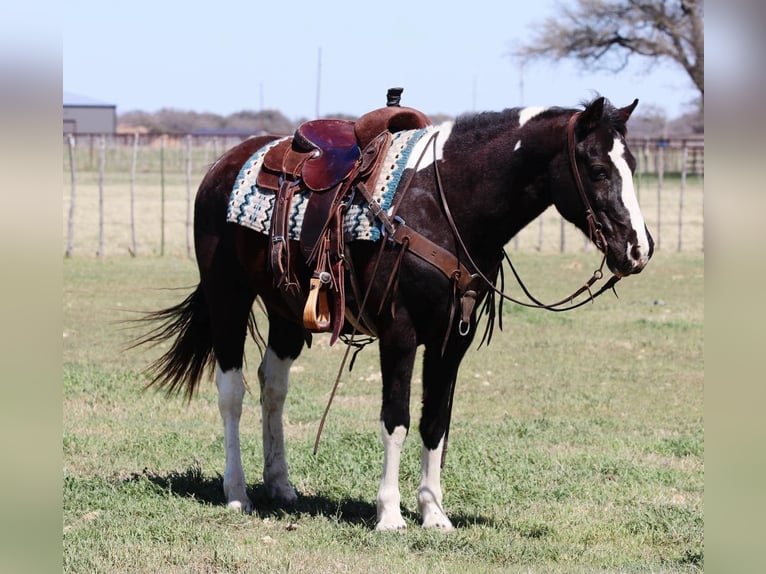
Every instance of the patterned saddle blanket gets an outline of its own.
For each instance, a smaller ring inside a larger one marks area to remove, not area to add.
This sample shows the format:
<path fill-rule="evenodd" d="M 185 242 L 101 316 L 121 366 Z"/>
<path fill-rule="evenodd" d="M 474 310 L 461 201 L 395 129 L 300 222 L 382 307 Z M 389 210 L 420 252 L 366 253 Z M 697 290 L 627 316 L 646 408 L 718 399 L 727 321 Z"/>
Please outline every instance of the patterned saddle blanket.
<path fill-rule="evenodd" d="M 227 214 L 227 221 L 241 225 L 267 235 L 270 231 L 276 193 L 269 189 L 259 187 L 256 182 L 267 152 L 286 138 L 282 138 L 269 143 L 254 153 L 243 165 L 237 177 L 230 197 Z M 435 127 L 429 126 L 421 129 L 400 131 L 393 134 L 380 174 L 371 189 L 373 197 L 387 213 L 390 209 L 404 171 L 415 167 L 425 148 Z M 344 218 L 344 240 L 365 240 L 376 241 L 382 237 L 381 223 L 369 213 L 367 203 L 359 197 L 349 205 Z M 311 191 L 306 190 L 294 194 L 289 217 L 289 239 L 299 240 L 305 211 Z"/>

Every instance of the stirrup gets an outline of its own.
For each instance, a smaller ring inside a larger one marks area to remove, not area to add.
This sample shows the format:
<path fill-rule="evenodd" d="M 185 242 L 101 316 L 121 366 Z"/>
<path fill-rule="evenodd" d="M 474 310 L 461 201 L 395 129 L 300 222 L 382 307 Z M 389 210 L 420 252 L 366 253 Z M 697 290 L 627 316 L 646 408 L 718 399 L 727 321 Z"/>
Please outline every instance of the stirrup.
<path fill-rule="evenodd" d="M 331 316 L 328 299 L 327 292 L 332 279 L 329 273 L 325 271 L 318 274 L 310 279 L 309 291 L 303 314 L 303 323 L 305 328 L 313 332 L 323 332 L 331 330 Z"/>

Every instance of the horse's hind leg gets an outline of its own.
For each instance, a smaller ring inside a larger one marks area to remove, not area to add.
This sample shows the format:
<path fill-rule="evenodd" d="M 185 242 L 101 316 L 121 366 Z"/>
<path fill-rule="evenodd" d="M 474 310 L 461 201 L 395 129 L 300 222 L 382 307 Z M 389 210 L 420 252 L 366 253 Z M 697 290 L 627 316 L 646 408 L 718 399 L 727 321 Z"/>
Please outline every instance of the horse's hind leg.
<path fill-rule="evenodd" d="M 283 409 L 288 390 L 288 383 L 290 366 L 300 353 L 304 342 L 302 328 L 297 325 L 280 319 L 276 314 L 272 314 L 269 328 L 268 345 L 258 371 L 261 393 L 264 465 L 263 474 L 264 485 L 271 497 L 285 504 L 293 504 L 297 499 L 296 491 L 289 482 L 284 440 L 283 423 Z"/>
<path fill-rule="evenodd" d="M 231 288 L 232 283 L 225 281 L 214 281 L 208 280 L 205 284 L 208 297 L 216 360 L 215 378 L 218 391 L 218 405 L 224 428 L 225 455 L 226 459 L 223 486 L 228 506 L 248 512 L 252 512 L 252 504 L 246 492 L 246 482 L 241 457 L 239 428 L 245 389 L 242 368 L 248 318 L 254 297 L 252 293 L 246 290 Z M 216 277 L 220 279 L 227 277 L 222 273 Z"/>
<path fill-rule="evenodd" d="M 241 459 L 239 427 L 245 390 L 241 366 L 224 370 L 218 362 L 216 368 L 216 383 L 218 390 L 218 404 L 224 427 L 225 454 L 226 458 L 223 485 L 227 503 L 230 508 L 240 509 L 248 513 L 252 511 L 252 504 L 246 492 L 246 481 Z"/>
<path fill-rule="evenodd" d="M 252 511 L 252 504 L 246 493 L 246 481 L 241 459 L 240 442 L 240 421 L 245 390 L 242 367 L 249 315 L 255 298 L 255 291 L 245 286 L 241 272 L 228 245 L 212 234 L 195 233 L 201 281 L 207 303 L 212 339 L 216 362 L 215 379 L 218 392 L 218 405 L 224 428 L 225 464 L 223 483 L 227 506 L 248 512 Z"/>

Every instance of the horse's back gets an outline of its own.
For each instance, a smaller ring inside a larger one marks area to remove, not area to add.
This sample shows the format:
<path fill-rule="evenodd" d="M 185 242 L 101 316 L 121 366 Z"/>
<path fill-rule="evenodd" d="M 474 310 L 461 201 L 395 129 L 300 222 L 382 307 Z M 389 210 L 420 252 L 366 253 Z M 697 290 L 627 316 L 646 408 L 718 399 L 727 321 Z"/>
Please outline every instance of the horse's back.
<path fill-rule="evenodd" d="M 226 224 L 226 213 L 230 196 L 237 177 L 241 168 L 245 163 L 257 150 L 280 136 L 272 135 L 260 135 L 251 137 L 223 153 L 210 167 L 202 180 L 198 189 L 195 201 L 195 216 L 194 220 L 195 242 L 199 245 L 205 235 L 221 236 Z"/>
<path fill-rule="evenodd" d="M 254 153 L 265 145 L 281 136 L 269 134 L 251 137 L 223 153 L 209 168 L 199 187 L 198 194 L 208 194 L 213 189 L 222 189 L 226 194 L 227 199 L 233 187 L 236 178 L 242 166 Z"/>

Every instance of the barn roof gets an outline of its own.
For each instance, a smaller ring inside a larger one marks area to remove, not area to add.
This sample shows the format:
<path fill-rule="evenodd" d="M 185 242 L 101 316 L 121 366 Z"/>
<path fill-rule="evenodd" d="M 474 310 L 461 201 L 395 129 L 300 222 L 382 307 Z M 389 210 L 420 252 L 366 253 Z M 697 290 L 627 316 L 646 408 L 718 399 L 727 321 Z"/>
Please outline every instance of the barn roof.
<path fill-rule="evenodd" d="M 90 97 L 70 92 L 64 91 L 63 94 L 63 106 L 94 107 L 116 107 L 116 104 L 107 102 L 100 101 Z"/>

